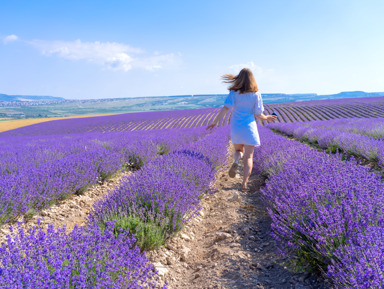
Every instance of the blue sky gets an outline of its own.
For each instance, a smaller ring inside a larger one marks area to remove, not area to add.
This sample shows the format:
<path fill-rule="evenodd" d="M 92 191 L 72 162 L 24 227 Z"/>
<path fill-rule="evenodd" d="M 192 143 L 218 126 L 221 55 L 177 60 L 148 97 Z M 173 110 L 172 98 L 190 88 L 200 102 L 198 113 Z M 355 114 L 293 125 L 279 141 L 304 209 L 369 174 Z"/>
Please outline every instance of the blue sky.
<path fill-rule="evenodd" d="M 220 82 L 220 75 L 227 73 L 236 73 L 244 66 L 252 69 L 262 93 L 335 93 L 354 90 L 375 91 L 384 91 L 384 0 L 322 0 L 208 1 L 149 1 L 71 1 L 30 1 L 0 0 L 0 93 L 58 96 L 75 99 L 173 95 L 183 94 L 226 93 L 226 86 Z"/>

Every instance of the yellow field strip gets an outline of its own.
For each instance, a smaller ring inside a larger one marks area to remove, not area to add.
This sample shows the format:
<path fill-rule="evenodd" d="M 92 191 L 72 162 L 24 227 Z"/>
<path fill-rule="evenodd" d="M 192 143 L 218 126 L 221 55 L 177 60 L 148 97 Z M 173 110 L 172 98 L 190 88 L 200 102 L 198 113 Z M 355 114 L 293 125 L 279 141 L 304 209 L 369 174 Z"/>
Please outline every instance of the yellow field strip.
<path fill-rule="evenodd" d="M 26 119 L 14 120 L 0 121 L 0 132 L 11 130 L 18 128 L 35 124 L 54 120 L 67 119 L 78 118 L 95 117 L 100 116 L 115 115 L 122 114 L 120 113 L 116 114 L 107 114 L 87 115 L 76 116 L 64 117 L 44 118 L 34 119 Z"/>
<path fill-rule="evenodd" d="M 171 122 L 175 121 L 175 119 L 170 118 L 158 129 L 163 129 L 167 127 L 168 127 Z"/>
<path fill-rule="evenodd" d="M 217 112 L 215 111 L 209 114 L 208 122 L 207 123 L 209 124 L 213 121 L 217 114 Z"/>
<path fill-rule="evenodd" d="M 178 123 L 176 122 L 180 119 L 179 118 L 175 118 L 173 119 L 168 123 L 167 124 L 165 127 L 166 129 L 170 128 L 174 128 L 175 123 Z"/>
<path fill-rule="evenodd" d="M 208 113 L 207 113 L 202 121 L 201 126 L 207 126 L 209 123 L 208 122 L 210 114 Z"/>
<path fill-rule="evenodd" d="M 191 123 L 190 127 L 198 127 L 199 125 L 200 120 L 205 116 L 205 114 L 201 114 L 196 116 L 195 117 L 195 118 L 193 122 Z"/>

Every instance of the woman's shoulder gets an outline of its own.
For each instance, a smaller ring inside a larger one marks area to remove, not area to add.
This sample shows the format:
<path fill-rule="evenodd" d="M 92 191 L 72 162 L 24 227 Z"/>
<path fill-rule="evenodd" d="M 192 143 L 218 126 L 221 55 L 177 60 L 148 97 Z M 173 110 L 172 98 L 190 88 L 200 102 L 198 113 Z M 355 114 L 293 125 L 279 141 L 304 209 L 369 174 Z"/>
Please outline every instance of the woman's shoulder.
<path fill-rule="evenodd" d="M 249 95 L 251 95 L 257 98 L 261 97 L 261 93 L 258 91 L 256 92 L 249 92 Z"/>
<path fill-rule="evenodd" d="M 258 102 L 262 101 L 262 97 L 260 92 L 258 90 L 257 92 L 253 92 L 253 99 Z"/>
<path fill-rule="evenodd" d="M 259 99 L 260 97 L 261 99 L 261 94 L 258 90 L 257 92 L 253 92 L 254 97 Z"/>

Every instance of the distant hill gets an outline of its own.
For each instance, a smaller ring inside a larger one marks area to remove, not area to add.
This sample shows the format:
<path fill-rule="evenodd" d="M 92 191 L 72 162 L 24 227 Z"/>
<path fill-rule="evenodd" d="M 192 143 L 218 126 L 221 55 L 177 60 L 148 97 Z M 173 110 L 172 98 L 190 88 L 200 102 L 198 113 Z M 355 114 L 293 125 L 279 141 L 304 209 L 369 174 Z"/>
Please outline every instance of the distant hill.
<path fill-rule="evenodd" d="M 273 103 L 294 102 L 307 101 L 316 100 L 331 99 L 354 98 L 369 97 L 373 97 L 384 96 L 384 92 L 375 92 L 353 91 L 346 92 L 341 92 L 336 94 L 320 95 L 313 93 L 291 94 L 285 94 L 281 93 L 281 94 L 268 93 L 262 94 L 264 103 Z"/>
<path fill-rule="evenodd" d="M 337 98 L 347 98 L 366 97 L 371 97 L 384 96 L 384 92 L 373 92 L 355 91 L 349 91 L 347 92 L 341 92 L 337 94 L 325 95 L 319 95 L 319 97 L 328 98 L 332 98 L 330 99 Z"/>
<path fill-rule="evenodd" d="M 10 102 L 14 101 L 18 102 L 25 101 L 37 101 L 46 100 L 50 101 L 50 100 L 54 101 L 61 100 L 65 100 L 65 99 L 61 97 L 48 96 L 44 96 L 24 95 L 14 95 L 0 94 L 0 101 L 6 101 Z"/>
<path fill-rule="evenodd" d="M 125 98 L 86 99 L 82 100 L 71 99 L 71 100 L 60 97 L 48 96 L 18 95 L 14 95 L 0 94 L 0 102 L 23 102 L 27 102 L 40 101 L 55 101 L 78 102 L 82 103 L 87 102 L 96 102 L 94 103 L 107 102 L 138 100 L 136 99 L 146 100 L 145 103 L 153 105 L 158 104 L 158 102 L 170 98 L 183 100 L 187 99 L 191 102 L 209 103 L 209 105 L 217 106 L 221 105 L 227 94 L 206 94 L 184 95 L 160 96 L 135 97 Z M 341 92 L 336 94 L 320 95 L 313 93 L 287 94 L 283 93 L 262 93 L 263 97 L 264 103 L 268 103 L 291 102 L 313 100 L 328 99 L 345 98 L 368 97 L 384 96 L 384 92 L 346 91 L 348 92 Z M 207 105 L 203 106 L 207 108 Z"/>

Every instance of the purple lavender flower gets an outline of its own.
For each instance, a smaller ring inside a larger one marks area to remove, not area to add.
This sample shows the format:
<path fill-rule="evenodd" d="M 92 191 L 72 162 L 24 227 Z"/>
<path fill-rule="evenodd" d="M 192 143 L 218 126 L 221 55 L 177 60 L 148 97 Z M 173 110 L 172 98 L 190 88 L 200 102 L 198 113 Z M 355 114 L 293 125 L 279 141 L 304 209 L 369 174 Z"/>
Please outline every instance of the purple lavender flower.
<path fill-rule="evenodd" d="M 384 186 L 379 175 L 369 172 L 368 168 L 360 166 L 352 159 L 348 161 L 342 161 L 339 155 L 329 155 L 324 152 L 320 152 L 300 143 L 275 134 L 267 129 L 261 127 L 260 132 L 264 145 L 256 149 L 254 158 L 256 170 L 268 177 L 265 188 L 261 190 L 265 202 L 272 219 L 273 235 L 283 252 L 296 252 L 296 265 L 311 271 L 324 272 L 341 288 L 382 288 L 384 283 L 383 244 L 383 224 Z"/>
<path fill-rule="evenodd" d="M 9 236 L 7 243 L 0 248 L 1 263 L 0 278 L 0 287 L 7 288 L 144 288 L 156 288 L 156 275 L 144 254 L 135 245 L 136 240 L 126 232 L 121 232 L 117 237 L 113 234 L 114 222 L 109 222 L 103 232 L 95 225 L 91 225 L 86 229 L 76 226 L 72 232 L 67 233 L 65 227 L 55 230 L 51 225 L 47 231 L 36 228 L 31 229 L 27 232 L 20 228 Z"/>

